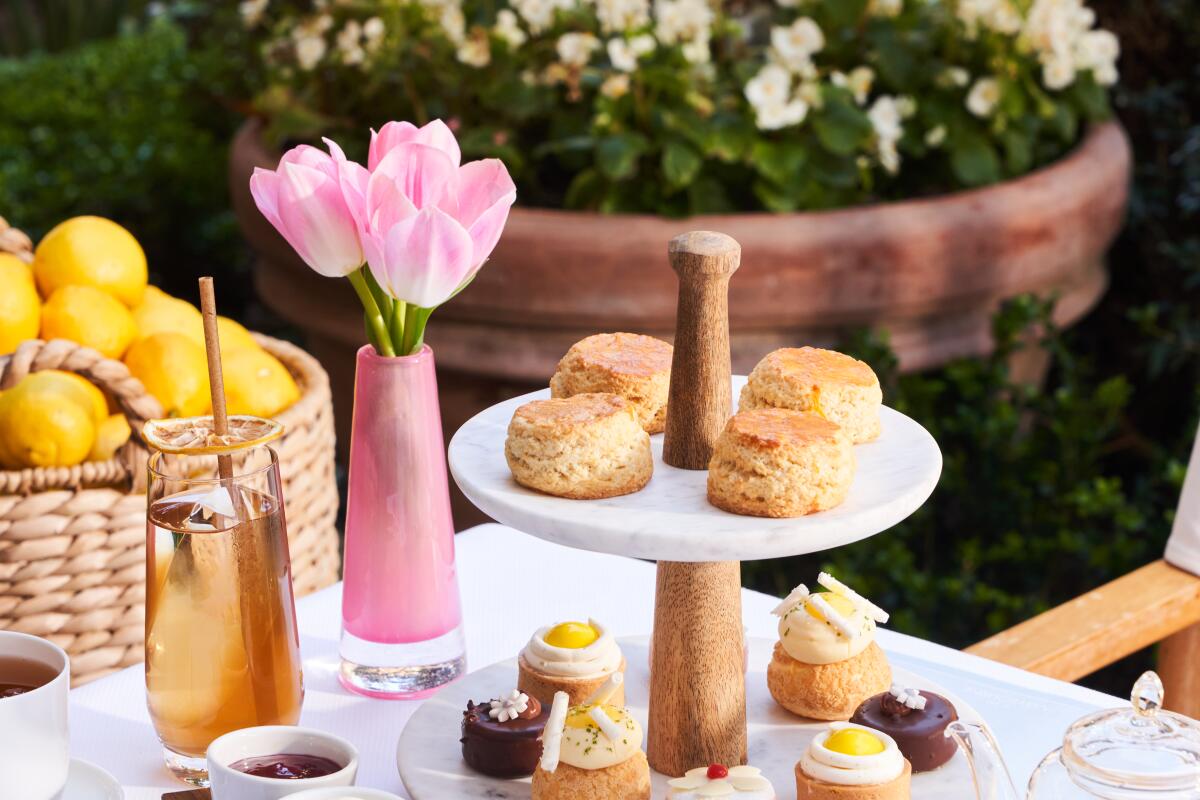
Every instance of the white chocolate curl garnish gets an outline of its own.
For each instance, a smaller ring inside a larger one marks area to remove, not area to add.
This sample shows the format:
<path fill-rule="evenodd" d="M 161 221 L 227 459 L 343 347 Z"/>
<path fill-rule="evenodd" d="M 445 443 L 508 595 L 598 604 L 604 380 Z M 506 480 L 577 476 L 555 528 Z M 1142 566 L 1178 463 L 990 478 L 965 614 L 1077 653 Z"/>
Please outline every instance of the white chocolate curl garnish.
<path fill-rule="evenodd" d="M 584 648 L 559 648 L 546 643 L 545 637 L 553 629 L 553 625 L 543 627 L 533 635 L 521 655 L 530 666 L 539 672 L 556 676 L 585 678 L 602 676 L 619 670 L 622 656 L 619 648 L 610 632 L 594 620 L 589 620 L 589 624 L 600 634 L 596 640 Z"/>
<path fill-rule="evenodd" d="M 854 639 L 859 633 L 853 625 L 839 613 L 822 597 L 818 594 L 810 597 L 808 602 L 832 625 L 843 635 L 848 639 Z"/>
<path fill-rule="evenodd" d="M 612 742 L 619 742 L 623 737 L 622 729 L 607 714 L 603 706 L 594 706 L 587 714 L 596 724 L 608 739 Z"/>
<path fill-rule="evenodd" d="M 594 692 L 592 696 L 585 701 L 584 705 L 603 705 L 609 702 L 623 684 L 623 673 L 617 672 L 609 676 L 609 678 Z"/>
<path fill-rule="evenodd" d="M 889 691 L 892 697 L 910 709 L 920 711 L 925 709 L 927 700 L 918 690 L 904 687 L 893 683 Z"/>
<path fill-rule="evenodd" d="M 799 584 L 772 612 L 773 615 L 782 617 L 804 602 L 809 597 L 810 593 L 805 584 Z"/>
<path fill-rule="evenodd" d="M 800 768 L 808 776 L 827 783 L 848 786 L 861 786 L 885 784 L 899 777 L 904 769 L 904 760 L 894 740 L 885 733 L 851 723 L 835 722 L 815 737 L 801 759 Z M 885 745 L 882 752 L 870 755 L 850 755 L 829 750 L 825 744 L 832 734 L 846 728 L 854 728 L 866 731 L 880 740 Z"/>
<path fill-rule="evenodd" d="M 556 771 L 560 758 L 562 741 L 566 718 L 569 708 L 569 695 L 564 692 L 556 692 L 553 699 L 553 703 L 543 733 L 543 751 L 540 762 L 540 766 L 544 771 L 552 773 Z"/>
<path fill-rule="evenodd" d="M 823 572 L 818 575 L 818 583 L 825 588 L 834 593 L 843 596 L 848 600 L 863 614 L 870 617 L 876 622 L 882 624 L 887 623 L 890 618 L 888 613 L 841 582 L 828 573 Z"/>

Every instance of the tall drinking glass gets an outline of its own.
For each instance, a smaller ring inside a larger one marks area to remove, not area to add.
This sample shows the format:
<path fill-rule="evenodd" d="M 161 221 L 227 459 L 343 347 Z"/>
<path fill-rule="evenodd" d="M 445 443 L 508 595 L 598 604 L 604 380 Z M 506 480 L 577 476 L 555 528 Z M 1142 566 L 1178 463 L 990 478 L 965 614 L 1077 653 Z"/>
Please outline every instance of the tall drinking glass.
<path fill-rule="evenodd" d="M 149 461 L 147 537 L 146 678 L 149 713 L 163 746 L 166 765 L 180 779 L 197 786 L 207 786 L 204 752 L 214 739 L 232 730 L 261 725 L 297 723 L 304 694 L 278 458 L 270 447 L 260 446 L 236 453 L 230 479 L 216 478 L 216 457 L 155 454 Z"/>

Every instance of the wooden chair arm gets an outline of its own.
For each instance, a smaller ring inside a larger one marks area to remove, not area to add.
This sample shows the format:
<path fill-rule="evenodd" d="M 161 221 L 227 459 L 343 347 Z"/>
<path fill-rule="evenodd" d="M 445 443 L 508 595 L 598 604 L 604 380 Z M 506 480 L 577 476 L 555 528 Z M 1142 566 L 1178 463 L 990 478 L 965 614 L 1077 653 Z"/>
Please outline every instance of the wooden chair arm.
<path fill-rule="evenodd" d="M 1123 657 L 1171 636 L 1200 621 L 1200 578 L 1159 560 L 967 648 L 967 652 L 1061 680 L 1075 681 Z"/>

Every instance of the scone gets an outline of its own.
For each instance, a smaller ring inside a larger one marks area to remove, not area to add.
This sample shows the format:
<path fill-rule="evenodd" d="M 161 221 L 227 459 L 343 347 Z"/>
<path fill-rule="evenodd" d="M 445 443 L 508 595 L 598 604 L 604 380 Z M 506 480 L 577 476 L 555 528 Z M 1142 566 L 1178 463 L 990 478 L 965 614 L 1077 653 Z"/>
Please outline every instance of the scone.
<path fill-rule="evenodd" d="M 611 702 L 611 694 L 621 683 L 615 677 L 589 704 L 570 706 L 565 692 L 556 694 L 544 732 L 542 757 L 532 779 L 532 800 L 651 800 L 651 780 L 648 762 L 641 748 L 643 733 L 641 726 L 626 709 Z"/>
<path fill-rule="evenodd" d="M 610 333 L 590 336 L 574 344 L 559 362 L 550 383 L 552 397 L 561 398 L 584 393 L 606 392 L 621 395 L 632 405 L 644 430 L 651 434 L 664 432 L 673 349 L 670 344 L 650 336 L 628 333 Z"/>
<path fill-rule="evenodd" d="M 847 720 L 865 700 L 891 687 L 891 670 L 883 651 L 874 641 L 877 622 L 887 622 L 888 614 L 827 573 L 821 573 L 817 581 L 830 591 L 810 593 L 804 585 L 797 587 L 773 612 L 780 617 L 778 628 L 780 637 L 767 670 L 768 688 L 772 696 L 782 707 L 799 716 L 819 720 Z"/>
<path fill-rule="evenodd" d="M 867 364 L 839 352 L 809 347 L 779 349 L 768 354 L 752 370 L 740 396 L 739 410 L 773 407 L 814 413 L 842 427 L 856 444 L 874 440 L 880 434 L 880 412 L 882 393 L 877 376 Z"/>
<path fill-rule="evenodd" d="M 570 621 L 543 627 L 536 631 L 518 657 L 518 689 L 534 697 L 548 706 L 558 692 L 566 692 L 571 706 L 586 702 L 617 673 L 625 673 L 626 661 L 612 634 L 594 619 L 586 623 Z M 619 705 L 624 703 L 624 686 L 619 683 L 609 699 Z"/>
<path fill-rule="evenodd" d="M 768 517 L 795 517 L 833 508 L 845 500 L 855 475 L 856 463 L 851 440 L 839 426 L 815 415 L 783 409 L 768 408 L 740 412 L 730 419 L 717 441 L 709 466 L 707 493 L 709 502 L 721 509 L 738 514 Z"/>
<path fill-rule="evenodd" d="M 832 723 L 828 729 L 817 734 L 795 768 L 797 800 L 911 800 L 911 765 L 900 752 L 895 741 L 885 733 L 850 723 Z"/>
<path fill-rule="evenodd" d="M 575 499 L 594 499 L 618 496 L 641 490 L 651 478 L 653 467 L 650 439 L 639 423 L 632 407 L 623 397 L 609 393 L 588 393 L 566 398 L 531 401 L 518 408 L 509 424 L 505 450 L 506 459 L 516 481 L 524 486 L 553 495 Z"/>

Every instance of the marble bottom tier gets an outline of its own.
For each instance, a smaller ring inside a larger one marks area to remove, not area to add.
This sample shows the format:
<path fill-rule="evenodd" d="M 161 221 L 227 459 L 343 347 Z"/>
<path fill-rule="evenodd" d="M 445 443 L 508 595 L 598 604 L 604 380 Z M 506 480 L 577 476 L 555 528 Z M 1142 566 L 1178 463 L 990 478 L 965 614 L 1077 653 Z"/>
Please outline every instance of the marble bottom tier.
<path fill-rule="evenodd" d="M 468 699 L 495 698 L 512 690 L 516 686 L 517 670 L 515 657 L 475 671 L 427 700 L 410 719 L 397 745 L 397 766 L 411 800 L 529 800 L 530 778 L 503 780 L 477 774 L 463 763 L 459 741 L 462 713 Z M 794 766 L 814 735 L 828 724 L 801 719 L 780 708 L 767 692 L 766 669 L 775 642 L 760 638 L 750 640 L 749 671 L 747 675 L 747 706 L 750 764 L 759 768 L 774 785 L 779 798 L 795 798 Z M 912 776 L 913 800 L 960 800 L 973 794 L 970 767 L 961 752 L 939 770 Z M 648 637 L 620 639 L 627 661 L 626 684 L 627 705 L 644 727 L 647 720 L 649 677 Z M 895 683 L 932 691 L 949 698 L 964 721 L 983 723 L 981 716 L 963 700 L 937 684 L 900 668 L 893 668 Z M 667 797 L 666 775 L 653 774 L 654 800 Z"/>

